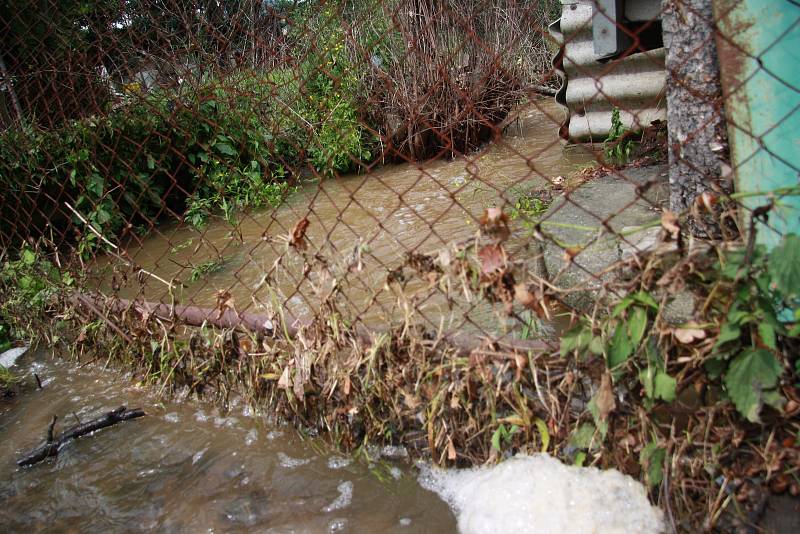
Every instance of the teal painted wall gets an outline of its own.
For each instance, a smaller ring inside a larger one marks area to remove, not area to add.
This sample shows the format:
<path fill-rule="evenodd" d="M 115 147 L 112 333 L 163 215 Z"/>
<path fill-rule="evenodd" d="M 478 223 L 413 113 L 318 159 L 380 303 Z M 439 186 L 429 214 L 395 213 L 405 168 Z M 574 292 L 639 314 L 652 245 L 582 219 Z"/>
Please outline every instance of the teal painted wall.
<path fill-rule="evenodd" d="M 784 188 L 794 188 L 793 194 L 774 195 L 776 205 L 767 225 L 758 225 L 757 241 L 771 248 L 779 242 L 782 235 L 789 232 L 800 233 L 800 196 L 797 189 L 800 184 L 800 3 L 795 0 L 714 0 L 714 12 L 720 32 L 717 42 L 720 58 L 732 162 L 735 174 L 737 193 L 756 192 L 766 193 Z M 743 203 L 751 209 L 768 203 L 767 194 L 742 198 Z"/>

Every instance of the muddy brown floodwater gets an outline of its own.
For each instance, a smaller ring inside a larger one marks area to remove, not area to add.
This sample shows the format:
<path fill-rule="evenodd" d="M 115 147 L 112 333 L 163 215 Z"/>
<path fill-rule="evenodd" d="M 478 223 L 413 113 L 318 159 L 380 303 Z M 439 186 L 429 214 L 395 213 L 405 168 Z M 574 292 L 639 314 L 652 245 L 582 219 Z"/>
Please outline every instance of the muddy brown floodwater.
<path fill-rule="evenodd" d="M 240 215 L 234 226 L 217 217 L 200 231 L 184 224 L 162 225 L 140 244 L 128 247 L 128 254 L 138 265 L 165 278 L 181 281 L 185 286 L 168 295 L 164 285 L 145 277 L 144 297 L 150 300 L 214 306 L 218 290 L 230 291 L 237 310 L 262 311 L 277 300 L 296 317 L 312 313 L 325 282 L 318 270 L 303 275 L 302 259 L 294 252 L 286 254 L 285 238 L 300 219 L 308 217 L 310 224 L 307 234 L 309 249 L 327 258 L 334 277 L 346 272 L 355 251 L 361 249 L 362 270 L 348 274 L 343 293 L 349 316 L 376 325 L 399 318 L 394 294 L 382 289 L 388 270 L 399 266 L 406 251 L 430 253 L 476 234 L 476 221 L 487 207 L 508 205 L 524 192 L 547 186 L 546 177 L 567 175 L 596 158 L 589 150 L 565 150 L 556 133 L 563 114 L 551 100 L 539 100 L 525 110 L 519 123 L 512 125 L 502 139 L 471 157 L 415 164 L 386 165 L 368 173 L 304 185 L 279 208 Z M 478 325 L 485 330 L 496 329 L 497 320 L 489 307 L 473 304 L 448 307 L 443 297 L 419 301 L 417 309 L 430 324 L 458 330 Z M 192 270 L 210 261 L 222 262 L 220 270 L 191 282 Z M 524 246 L 531 236 L 518 223 L 508 249 Z M 132 284 L 120 293 L 128 298 L 139 294 L 139 287 Z"/>
<path fill-rule="evenodd" d="M 41 353 L 25 356 L 14 370 L 21 375 L 39 374 L 44 390 L 26 389 L 17 397 L 0 405 L 0 531 L 112 531 L 229 532 L 454 532 L 455 521 L 447 504 L 417 484 L 415 470 L 406 461 L 382 458 L 374 450 L 370 460 L 341 457 L 320 440 L 301 437 L 236 403 L 225 416 L 211 406 L 192 402 L 161 402 L 153 392 L 133 384 L 130 377 L 94 368 L 80 368 Z M 371 173 L 304 185 L 279 208 L 240 215 L 236 225 L 215 218 L 201 231 L 179 224 L 160 226 L 140 244 L 128 247 L 128 254 L 143 268 L 185 285 L 171 294 L 148 278 L 141 294 L 148 299 L 214 306 L 217 291 L 230 290 L 237 309 L 256 311 L 276 300 L 298 316 L 312 312 L 324 277 L 319 270 L 303 275 L 302 259 L 280 242 L 301 218 L 308 217 L 310 250 L 326 257 L 334 277 L 346 272 L 353 251 L 361 250 L 362 269 L 348 275 L 343 293 L 347 312 L 367 323 L 397 320 L 395 296 L 381 289 L 388 270 L 398 266 L 407 250 L 429 253 L 475 234 L 477 219 L 488 206 L 502 206 L 529 190 L 546 186 L 545 177 L 566 175 L 595 158 L 589 151 L 565 152 L 556 135 L 562 112 L 549 101 L 537 101 L 505 137 L 470 158 L 379 167 Z M 110 428 L 68 444 L 56 458 L 24 470 L 15 466 L 15 458 L 41 441 L 51 416 L 57 414 L 65 425 L 89 418 L 122 405 L 144 408 L 149 416 Z M 420 313 L 434 325 L 465 330 L 465 318 L 481 328 L 491 328 L 492 310 L 476 306 L 448 308 L 442 299 L 417 302 Z M 190 272 L 204 262 L 222 260 L 222 268 L 192 283 Z M 508 251 L 522 250 L 530 239 L 517 223 Z M 123 296 L 136 296 L 140 290 L 131 283 L 121 291 Z M 99 282 L 109 290 L 109 276 Z"/>
<path fill-rule="evenodd" d="M 134 385 L 129 377 L 95 368 L 83 368 L 38 353 L 26 356 L 13 370 L 33 383 L 32 372 L 36 372 L 44 383 L 41 392 L 31 386 L 11 401 L 0 400 L 0 532 L 134 532 L 138 531 L 308 533 L 341 532 L 454 532 L 456 522 L 446 503 L 417 484 L 415 471 L 407 461 L 383 459 L 374 463 L 342 456 L 316 438 L 300 439 L 291 429 L 273 424 L 237 405 L 224 416 L 211 406 L 194 402 L 161 402 L 153 393 Z M 41 442 L 52 414 L 66 425 L 75 424 L 75 416 L 85 421 L 120 405 L 144 408 L 148 416 L 96 432 L 66 445 L 55 458 L 28 468 L 17 468 L 15 459 Z"/>

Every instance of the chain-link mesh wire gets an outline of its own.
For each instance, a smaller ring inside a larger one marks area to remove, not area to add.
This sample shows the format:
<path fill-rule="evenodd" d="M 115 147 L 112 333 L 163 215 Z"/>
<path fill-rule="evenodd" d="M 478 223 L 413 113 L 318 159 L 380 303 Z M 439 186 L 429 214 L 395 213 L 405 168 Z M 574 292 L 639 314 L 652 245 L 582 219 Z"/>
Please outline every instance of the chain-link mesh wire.
<path fill-rule="evenodd" d="M 392 331 L 429 348 L 448 342 L 466 354 L 496 357 L 500 363 L 491 375 L 480 359 L 468 360 L 470 369 L 499 383 L 529 364 L 537 394 L 517 387 L 504 398 L 508 408 L 523 396 L 555 438 L 568 439 L 562 428 L 586 419 L 571 395 L 578 381 L 564 362 L 548 359 L 546 380 L 567 397 L 563 407 L 542 397 L 529 348 L 550 354 L 582 348 L 612 361 L 621 349 L 616 330 L 575 334 L 582 313 L 595 318 L 602 304 L 632 298 L 650 307 L 640 288 L 655 287 L 661 298 L 648 325 L 667 318 L 670 300 L 696 265 L 688 260 L 706 244 L 742 244 L 751 256 L 757 240 L 773 245 L 797 228 L 797 176 L 798 88 L 786 45 L 797 41 L 800 10 L 793 0 L 774 2 L 778 31 L 760 30 L 744 0 L 599 1 L 445 0 L 287 1 L 238 0 L 158 1 L 1 0 L 0 17 L 0 244 L 6 259 L 29 247 L 47 245 L 72 296 L 125 340 L 142 333 L 128 329 L 131 312 L 191 325 L 236 326 L 292 337 L 325 356 L 331 347 L 309 342 L 311 325 L 325 324 L 333 340 L 345 329 L 368 341 L 362 352 L 373 358 Z M 429 451 L 452 460 L 468 453 L 481 434 L 468 434 L 473 421 L 453 416 L 448 427 L 427 426 Z M 707 335 L 690 311 L 659 334 L 689 345 Z M 291 390 L 284 369 L 258 375 Z M 666 251 L 684 259 L 655 264 L 647 259 Z M 309 373 L 301 350 L 293 363 L 297 373 Z M 409 411 L 421 402 L 398 386 Z M 238 354 L 264 349 L 241 342 Z M 660 363 L 670 372 L 689 360 Z M 474 399 L 472 378 L 459 382 Z M 680 367 L 681 380 L 694 375 Z"/>
<path fill-rule="evenodd" d="M 2 241 L 5 248 L 41 238 L 81 259 L 87 277 L 81 291 L 155 302 L 289 316 L 299 323 L 330 312 L 372 329 L 403 322 L 421 324 L 425 329 L 499 338 L 538 337 L 555 340 L 571 310 L 583 310 L 604 290 L 613 266 L 652 247 L 668 224 L 659 225 L 665 209 L 692 211 L 694 234 L 736 236 L 747 214 L 716 209 L 718 197 L 733 192 L 733 175 L 765 152 L 796 173 L 785 146 L 770 136 L 784 123 L 797 122 L 797 102 L 772 103 L 779 111 L 773 124 L 748 123 L 725 106 L 740 100 L 754 76 L 777 76 L 763 59 L 795 29 L 797 20 L 760 50 L 739 41 L 734 13 L 740 2 L 720 2 L 714 20 L 708 1 L 630 3 L 478 1 L 470 2 L 381 1 L 369 2 L 17 2 L 3 4 L 2 85 Z M 728 130 L 751 141 L 737 159 L 729 162 Z M 720 89 L 715 42 L 730 61 L 724 91 Z M 676 39 L 671 61 L 665 62 L 665 35 Z M 673 100 L 669 144 L 666 125 L 668 94 Z M 687 24 L 697 30 L 686 40 Z M 745 76 L 745 61 L 756 62 Z"/>

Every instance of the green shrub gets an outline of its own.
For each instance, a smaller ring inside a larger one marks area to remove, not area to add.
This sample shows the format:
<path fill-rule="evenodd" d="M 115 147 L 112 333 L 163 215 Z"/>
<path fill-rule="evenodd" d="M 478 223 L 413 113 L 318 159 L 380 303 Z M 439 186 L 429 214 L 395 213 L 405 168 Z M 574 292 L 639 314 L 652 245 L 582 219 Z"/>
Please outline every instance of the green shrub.
<path fill-rule="evenodd" d="M 562 356 L 570 353 L 604 355 L 609 369 L 621 378 L 632 368 L 638 369 L 633 376 L 640 384 L 647 400 L 672 402 L 676 399 L 677 373 L 668 373 L 666 361 L 696 362 L 701 364 L 708 379 L 720 385 L 723 393 L 746 420 L 758 422 L 764 405 L 780 408 L 786 401 L 779 387 L 780 377 L 787 371 L 797 373 L 800 366 L 791 348 L 800 336 L 800 237 L 789 233 L 770 253 L 762 246 L 718 251 L 718 261 L 705 263 L 696 258 L 692 272 L 686 275 L 684 283 L 706 305 L 701 322 L 676 329 L 663 324 L 658 301 L 645 289 L 633 292 L 616 302 L 608 317 L 593 323 L 587 317 L 565 334 L 561 341 Z M 707 332 L 715 332 L 714 343 L 705 343 L 702 355 L 695 352 L 693 342 L 711 337 Z"/>
<path fill-rule="evenodd" d="M 327 84 L 318 75 L 301 90 L 300 77 L 288 71 L 274 71 L 266 74 L 242 73 L 223 79 L 209 79 L 190 91 L 158 91 L 134 97 L 106 115 L 73 121 L 58 129 L 43 130 L 28 126 L 0 133 L 0 198 L 5 202 L 29 202 L 31 212 L 47 214 L 47 222 L 57 227 L 69 217 L 81 229 L 84 223 L 63 204 L 68 201 L 98 232 L 113 240 L 133 228 L 148 228 L 170 213 L 184 214 L 189 223 L 200 226 L 215 211 L 279 205 L 291 191 L 289 183 L 307 160 L 319 173 L 347 172 L 355 167 L 353 162 L 370 158 L 364 129 L 359 125 L 351 96 L 329 79 Z M 87 253 L 101 244 L 101 239 L 86 229 L 77 250 Z M 313 67 L 306 65 L 309 77 Z"/>

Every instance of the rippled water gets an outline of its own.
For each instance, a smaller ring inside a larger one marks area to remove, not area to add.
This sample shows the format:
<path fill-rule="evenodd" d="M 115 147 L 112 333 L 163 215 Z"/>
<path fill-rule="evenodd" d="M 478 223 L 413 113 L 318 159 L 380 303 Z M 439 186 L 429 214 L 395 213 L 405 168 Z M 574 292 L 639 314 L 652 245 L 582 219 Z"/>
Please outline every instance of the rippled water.
<path fill-rule="evenodd" d="M 332 532 L 454 532 L 456 523 L 446 503 L 417 484 L 415 472 L 406 461 L 383 459 L 372 466 L 364 459 L 356 461 L 337 453 L 317 439 L 301 439 L 288 427 L 276 426 L 236 405 L 225 416 L 211 406 L 189 402 L 162 402 L 151 392 L 136 386 L 125 376 L 95 368 L 76 368 L 73 364 L 49 358 L 41 354 L 26 355 L 14 370 L 19 374 L 38 374 L 43 383 L 43 391 L 30 387 L 14 399 L 0 402 L 0 532 L 40 531 L 95 532 L 120 531 L 317 533 Z M 74 425 L 76 416 L 84 421 L 121 405 L 144 408 L 148 416 L 111 427 L 68 444 L 56 458 L 28 468 L 17 468 L 14 459 L 41 442 L 50 419 L 55 413 L 64 425 Z"/>
<path fill-rule="evenodd" d="M 506 206 L 526 191 L 548 186 L 547 178 L 569 174 L 596 158 L 590 150 L 577 148 L 565 151 L 557 132 L 563 113 L 552 100 L 538 100 L 523 112 L 519 124 L 513 125 L 503 138 L 470 157 L 413 164 L 385 165 L 366 174 L 306 184 L 279 208 L 241 215 L 235 226 L 216 217 L 201 231 L 182 224 L 161 226 L 142 242 L 129 244 L 128 254 L 138 265 L 167 279 L 180 280 L 185 286 L 168 295 L 164 285 L 145 278 L 144 296 L 151 300 L 215 306 L 217 290 L 230 291 L 237 310 L 259 311 L 274 298 L 270 291 L 276 291 L 278 300 L 296 316 L 308 315 L 319 301 L 315 286 L 322 286 L 319 272 L 304 273 L 302 259 L 296 254 L 286 254 L 286 242 L 279 239 L 289 235 L 297 221 L 306 216 L 311 223 L 306 234 L 310 250 L 322 253 L 337 277 L 344 269 L 354 250 L 362 248 L 362 270 L 348 274 L 345 292 L 349 315 L 372 324 L 382 324 L 398 317 L 393 293 L 382 290 L 388 270 L 399 266 L 406 251 L 430 253 L 476 234 L 476 221 L 488 206 Z M 441 301 L 426 301 L 417 308 L 435 327 L 449 310 L 451 329 L 464 328 L 463 314 L 478 313 L 473 322 L 490 326 L 480 315 L 487 315 L 487 309 L 451 309 Z M 191 270 L 205 262 L 223 260 L 222 269 L 192 283 Z M 529 245 L 530 235 L 518 227 L 508 250 Z M 133 283 L 121 294 L 131 297 L 139 295 L 139 284 Z M 270 289 L 260 283 L 266 274 L 271 276 Z"/>
<path fill-rule="evenodd" d="M 227 532 L 454 532 L 457 523 L 445 502 L 418 484 L 414 470 L 404 461 L 384 460 L 374 465 L 337 455 L 317 439 L 301 439 L 290 429 L 269 424 L 264 418 L 247 415 L 243 406 L 236 406 L 225 416 L 209 405 L 161 401 L 123 376 L 94 368 L 80 368 L 39 354 L 25 356 L 16 372 L 37 372 L 45 385 L 42 391 L 29 388 L 16 398 L 0 404 L 0 530 Z M 147 240 L 129 247 L 128 254 L 144 268 L 184 282 L 186 287 L 167 296 L 162 285 L 149 283 L 143 293 L 149 299 L 214 306 L 216 290 L 230 290 L 237 309 L 256 311 L 271 298 L 258 284 L 265 273 L 273 273 L 277 297 L 297 316 L 313 310 L 315 273 L 304 276 L 298 258 L 286 258 L 276 270 L 274 262 L 286 249 L 276 238 L 289 233 L 298 220 L 307 216 L 311 223 L 307 236 L 312 247 L 333 260 L 333 268 L 358 246 L 363 245 L 363 269 L 351 278 L 346 292 L 352 311 L 367 323 L 389 319 L 396 311 L 390 293 L 379 293 L 388 269 L 398 266 L 406 249 L 427 253 L 474 234 L 474 221 L 487 206 L 500 205 L 529 189 L 544 186 L 546 176 L 566 175 L 595 158 L 588 151 L 565 153 L 556 134 L 561 112 L 550 101 L 540 101 L 526 111 L 520 125 L 502 140 L 470 158 L 381 167 L 369 174 L 303 186 L 282 208 L 243 215 L 236 227 L 217 219 L 200 231 L 181 225 L 160 226 Z M 120 406 L 143 407 L 149 416 L 112 427 L 67 445 L 56 458 L 31 468 L 16 468 L 15 458 L 40 443 L 53 413 L 67 426 Z M 198 282 L 188 281 L 193 266 L 224 257 L 223 269 Z M 449 310 L 456 327 L 464 328 L 463 310 Z M 432 311 L 436 325 L 443 307 L 428 301 L 425 311 Z M 508 249 L 523 246 L 526 238 L 520 234 Z M 131 284 L 122 295 L 135 296 L 140 289 Z"/>

